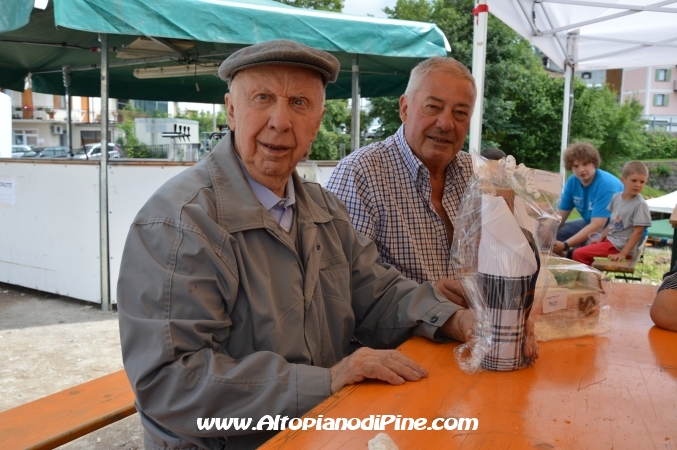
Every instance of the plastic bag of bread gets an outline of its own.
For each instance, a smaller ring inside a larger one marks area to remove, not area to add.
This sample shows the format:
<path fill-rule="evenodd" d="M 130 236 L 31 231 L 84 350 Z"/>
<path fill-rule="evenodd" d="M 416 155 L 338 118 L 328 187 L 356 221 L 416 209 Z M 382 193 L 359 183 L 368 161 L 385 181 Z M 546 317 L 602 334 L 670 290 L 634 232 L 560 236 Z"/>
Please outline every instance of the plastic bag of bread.
<path fill-rule="evenodd" d="M 610 307 L 606 305 L 605 300 L 609 287 L 608 281 L 601 272 L 587 265 L 555 256 L 551 256 L 546 266 L 541 268 L 537 282 L 537 290 L 541 287 L 545 287 L 547 293 L 535 301 L 531 315 L 535 325 L 535 332 L 537 340 L 544 341 L 603 334 L 609 331 L 611 327 Z"/>

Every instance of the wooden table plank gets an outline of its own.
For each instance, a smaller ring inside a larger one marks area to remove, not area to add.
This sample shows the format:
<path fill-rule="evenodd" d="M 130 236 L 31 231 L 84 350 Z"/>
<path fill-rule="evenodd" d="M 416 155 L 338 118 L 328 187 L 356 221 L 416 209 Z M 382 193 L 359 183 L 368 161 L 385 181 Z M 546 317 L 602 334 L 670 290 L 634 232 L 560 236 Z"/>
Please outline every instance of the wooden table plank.
<path fill-rule="evenodd" d="M 461 448 L 481 449 L 507 448 L 624 449 L 677 449 L 677 334 L 653 327 L 648 312 L 657 288 L 653 286 L 611 282 L 612 331 L 605 335 L 540 343 L 540 359 L 533 367 L 506 373 L 484 371 L 470 376 L 460 370 L 452 355 L 455 344 L 439 344 L 420 338 L 413 338 L 401 346 L 400 350 L 427 368 L 430 377 L 418 382 L 396 387 L 372 381 L 345 388 L 308 413 L 305 417 L 346 418 L 366 418 L 370 415 L 400 414 L 404 417 L 428 418 L 428 426 L 436 417 L 479 418 L 477 431 L 395 431 L 391 424 L 385 430 L 402 450 L 413 448 Z M 267 442 L 263 449 L 306 449 L 363 448 L 379 431 L 358 430 L 346 431 L 286 430 Z"/>
<path fill-rule="evenodd" d="M 51 449 L 117 421 L 136 412 L 134 405 L 134 395 L 124 370 L 116 372 L 0 413 L 0 449 Z"/>

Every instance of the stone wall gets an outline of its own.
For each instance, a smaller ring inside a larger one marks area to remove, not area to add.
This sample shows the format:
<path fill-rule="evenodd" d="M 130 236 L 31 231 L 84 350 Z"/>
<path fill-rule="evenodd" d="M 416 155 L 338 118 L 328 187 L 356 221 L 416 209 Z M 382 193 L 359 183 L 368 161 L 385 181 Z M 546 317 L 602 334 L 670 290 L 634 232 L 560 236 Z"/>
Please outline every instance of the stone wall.
<path fill-rule="evenodd" d="M 677 191 L 677 161 L 664 161 L 662 162 L 645 162 L 645 163 L 649 169 L 650 173 L 648 185 L 669 192 Z M 666 169 L 670 169 L 668 174 L 663 173 L 659 174 L 659 172 L 666 172 Z"/>

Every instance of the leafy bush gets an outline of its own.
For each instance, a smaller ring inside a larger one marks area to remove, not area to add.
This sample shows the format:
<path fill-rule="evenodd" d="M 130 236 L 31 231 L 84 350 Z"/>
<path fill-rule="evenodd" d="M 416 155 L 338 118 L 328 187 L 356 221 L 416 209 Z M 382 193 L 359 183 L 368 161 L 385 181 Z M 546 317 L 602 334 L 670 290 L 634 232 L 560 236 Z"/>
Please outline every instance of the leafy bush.
<path fill-rule="evenodd" d="M 667 164 L 659 163 L 654 169 L 653 167 L 653 172 L 658 176 L 669 176 L 672 174 L 672 170 L 670 166 L 666 165 Z"/>

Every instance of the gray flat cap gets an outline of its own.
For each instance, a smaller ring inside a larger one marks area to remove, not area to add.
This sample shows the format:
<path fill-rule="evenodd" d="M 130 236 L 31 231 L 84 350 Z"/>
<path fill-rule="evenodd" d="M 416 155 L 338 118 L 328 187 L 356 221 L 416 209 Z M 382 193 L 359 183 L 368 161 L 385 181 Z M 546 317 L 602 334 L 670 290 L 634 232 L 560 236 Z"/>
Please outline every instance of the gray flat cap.
<path fill-rule="evenodd" d="M 318 50 L 290 40 L 273 40 L 243 48 L 233 53 L 220 65 L 218 73 L 220 78 L 226 81 L 232 80 L 236 73 L 246 68 L 265 65 L 288 65 L 304 67 L 317 71 L 322 77 L 325 87 L 328 82 L 336 82 L 340 66 L 339 61 L 332 55 L 324 51 Z"/>

